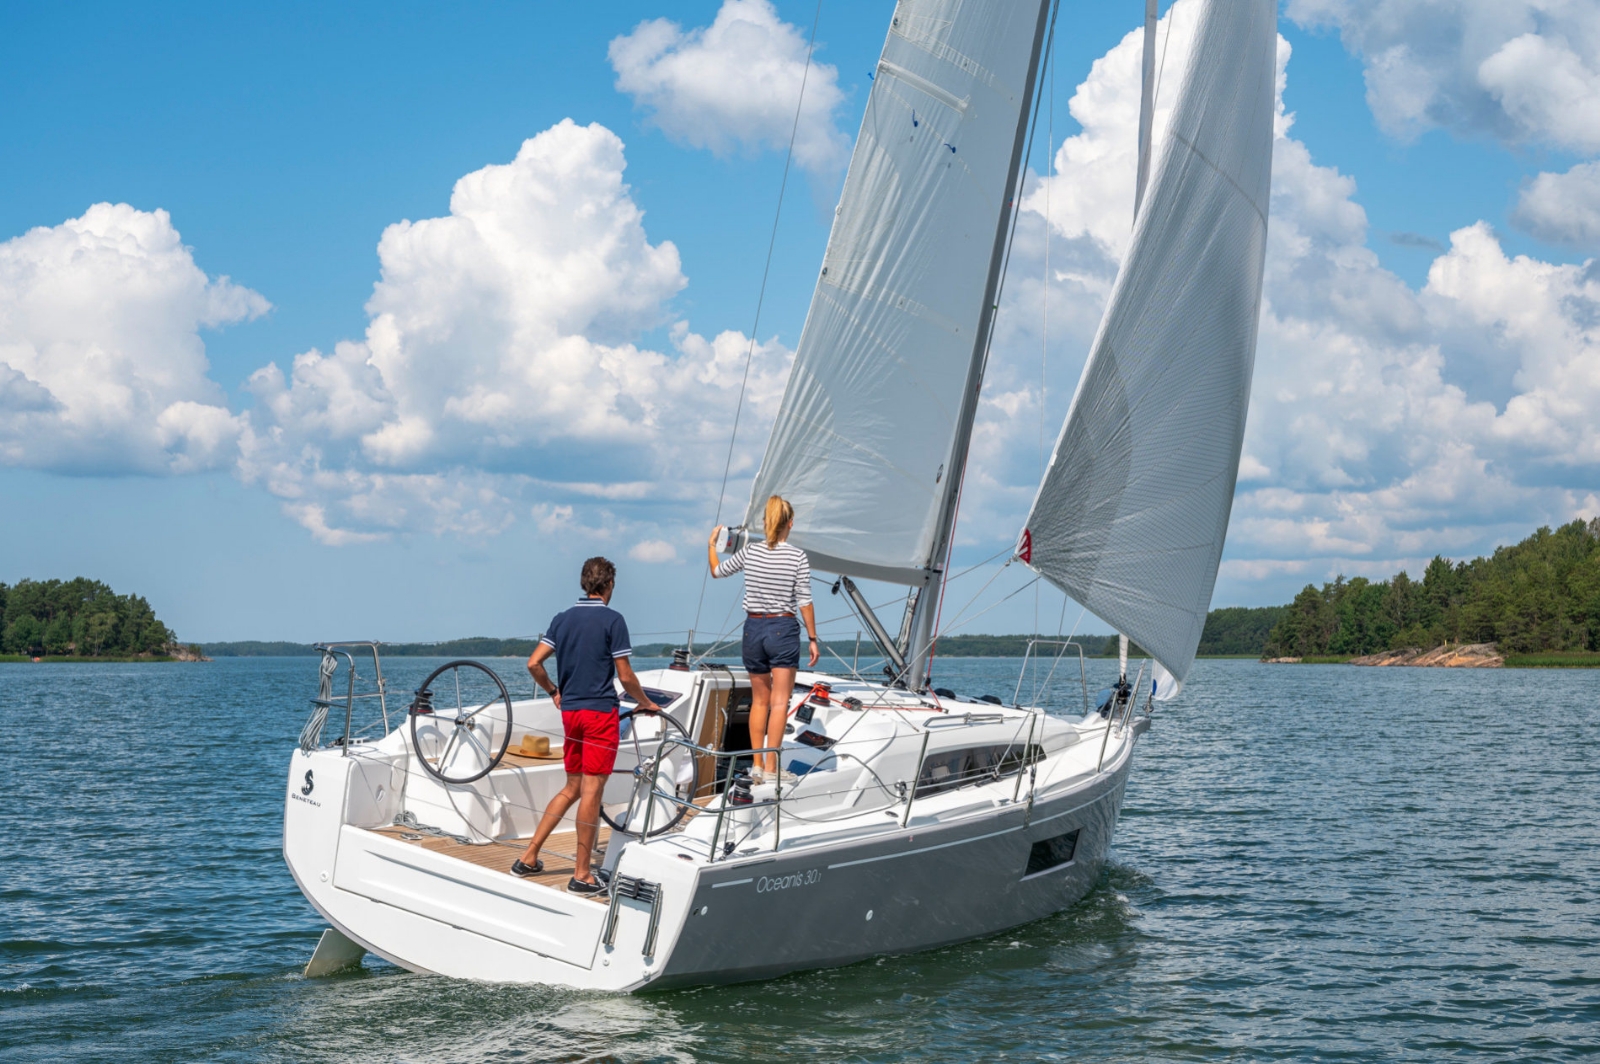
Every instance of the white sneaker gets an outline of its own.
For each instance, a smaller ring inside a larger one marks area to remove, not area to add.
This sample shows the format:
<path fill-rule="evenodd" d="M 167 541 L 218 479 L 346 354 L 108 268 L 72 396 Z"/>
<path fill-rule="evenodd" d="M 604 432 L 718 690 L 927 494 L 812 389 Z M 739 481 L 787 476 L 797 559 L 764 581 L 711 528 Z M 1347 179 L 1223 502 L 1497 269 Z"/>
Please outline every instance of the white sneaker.
<path fill-rule="evenodd" d="M 763 784 L 767 782 L 767 775 L 764 770 L 757 768 L 750 769 L 750 776 L 753 784 L 758 785 Z"/>
<path fill-rule="evenodd" d="M 777 782 L 781 785 L 789 785 L 797 782 L 800 777 L 793 773 L 787 770 L 783 770 L 778 773 Z"/>

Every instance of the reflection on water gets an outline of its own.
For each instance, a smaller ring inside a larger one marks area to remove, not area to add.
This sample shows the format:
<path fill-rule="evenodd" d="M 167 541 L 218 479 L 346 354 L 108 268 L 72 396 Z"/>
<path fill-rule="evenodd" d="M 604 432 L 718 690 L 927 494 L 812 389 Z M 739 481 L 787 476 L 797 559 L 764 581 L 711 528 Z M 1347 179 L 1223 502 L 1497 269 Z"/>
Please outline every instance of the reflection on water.
<path fill-rule="evenodd" d="M 1600 673 L 1271 667 L 1249 662 L 1201 662 L 1181 703 L 1163 712 L 1141 747 L 1111 862 L 1098 888 L 1073 909 L 985 941 L 755 984 L 624 997 L 485 985 L 407 974 L 369 958 L 363 972 L 311 982 L 297 976 L 322 926 L 294 888 L 278 854 L 283 766 L 315 684 L 315 659 L 271 659 L 196 666 L 0 666 L 4 724 L 27 769 L 8 775 L 7 852 L 0 866 L 0 1059 L 336 1061 L 1186 1059 L 1512 1060 L 1577 1058 L 1595 1052 L 1600 1021 L 1600 968 L 1596 968 L 1600 785 L 1592 767 Z M 966 695 L 1012 694 L 1016 661 L 941 661 L 938 681 Z M 395 658 L 390 689 L 407 691 L 437 662 Z M 1090 684 L 1103 686 L 1115 664 L 1091 661 Z M 503 662 L 502 674 L 525 687 L 520 662 Z M 1075 682 L 1051 701 L 1076 700 Z"/>

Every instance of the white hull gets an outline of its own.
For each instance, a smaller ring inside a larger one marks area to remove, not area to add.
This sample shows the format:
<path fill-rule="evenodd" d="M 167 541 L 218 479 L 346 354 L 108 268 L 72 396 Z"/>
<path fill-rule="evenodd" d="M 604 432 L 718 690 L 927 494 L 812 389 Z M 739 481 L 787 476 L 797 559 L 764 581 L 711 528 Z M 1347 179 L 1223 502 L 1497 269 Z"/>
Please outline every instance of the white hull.
<path fill-rule="evenodd" d="M 774 805 L 727 813 L 719 825 L 720 797 L 680 830 L 645 841 L 618 833 L 606 851 L 607 868 L 657 887 L 655 904 L 623 896 L 608 904 L 505 874 L 546 800 L 565 779 L 560 763 L 499 769 L 475 784 L 447 788 L 419 770 L 409 756 L 403 728 L 374 744 L 293 753 L 286 802 L 284 855 L 302 891 L 333 927 L 367 950 L 407 969 L 483 981 L 537 983 L 616 991 L 756 979 L 973 939 L 1046 916 L 1080 899 L 1095 883 L 1111 841 L 1140 727 L 1107 725 L 1095 715 L 1077 723 L 1028 711 L 945 700 L 944 713 L 916 706 L 918 698 L 860 685 L 894 706 L 819 713 L 818 723 L 859 751 L 817 769 L 788 789 L 777 824 Z M 1044 754 L 1033 769 L 910 798 L 895 793 L 943 749 L 1009 742 L 1024 746 L 1031 735 Z M 646 687 L 689 687 L 673 709 L 693 735 L 701 735 L 702 715 L 743 678 L 724 672 L 644 674 Z M 437 851 L 383 829 L 403 810 L 425 823 L 487 839 L 490 849 Z M 633 777 L 619 774 L 606 797 L 622 810 Z M 551 712 L 547 703 L 518 703 L 518 724 Z M 835 700 L 856 688 L 833 677 Z M 1050 866 L 1029 875 L 1030 860 Z"/>

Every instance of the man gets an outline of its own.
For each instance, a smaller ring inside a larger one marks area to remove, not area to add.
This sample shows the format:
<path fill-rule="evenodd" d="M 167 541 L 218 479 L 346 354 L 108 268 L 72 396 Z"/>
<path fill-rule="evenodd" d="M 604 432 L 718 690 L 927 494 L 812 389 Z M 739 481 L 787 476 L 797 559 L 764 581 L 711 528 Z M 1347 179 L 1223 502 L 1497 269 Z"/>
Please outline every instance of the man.
<path fill-rule="evenodd" d="M 538 851 L 573 804 L 577 802 L 575 870 L 566 890 L 584 896 L 602 894 L 606 888 L 591 875 L 591 857 L 597 838 L 603 791 L 613 768 L 618 747 L 619 704 L 614 684 L 617 678 L 642 711 L 658 710 L 640 685 L 629 660 L 632 652 L 627 627 L 622 615 L 608 607 L 615 585 L 615 566 L 602 556 L 586 560 L 579 578 L 584 595 L 573 607 L 555 616 L 530 657 L 527 666 L 536 684 L 550 695 L 561 713 L 564 736 L 563 754 L 567 785 L 552 798 L 528 847 L 511 868 L 511 874 L 527 878 L 544 870 Z M 556 658 L 559 684 L 552 683 L 544 663 L 553 654 Z"/>

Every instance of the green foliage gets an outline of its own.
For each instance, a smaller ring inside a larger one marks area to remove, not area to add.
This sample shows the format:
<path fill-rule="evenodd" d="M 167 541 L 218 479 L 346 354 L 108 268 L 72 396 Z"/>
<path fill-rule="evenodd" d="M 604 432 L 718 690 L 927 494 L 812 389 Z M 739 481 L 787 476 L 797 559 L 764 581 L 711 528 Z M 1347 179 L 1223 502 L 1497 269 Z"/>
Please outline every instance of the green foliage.
<path fill-rule="evenodd" d="M 537 641 L 530 639 L 502 639 L 486 637 L 471 637 L 438 643 L 380 643 L 380 653 L 385 657 L 524 657 L 530 655 Z M 207 657 L 262 657 L 313 656 L 318 653 L 312 644 L 283 641 L 239 641 L 204 644 L 201 648 Z"/>
<path fill-rule="evenodd" d="M 51 580 L 43 581 L 23 580 L 11 588 L 0 583 L 0 649 L 9 654 L 28 656 L 126 657 L 159 654 L 176 640 L 172 632 L 155 615 L 145 598 L 134 595 L 118 595 L 102 582 L 79 578 L 69 581 Z"/>
<path fill-rule="evenodd" d="M 1555 531 L 1543 527 L 1517 545 L 1499 548 L 1490 556 L 1454 563 L 1440 556 L 1431 560 L 1419 584 L 1404 572 L 1377 584 L 1359 577 L 1346 581 L 1342 576 L 1318 589 L 1310 584 L 1299 593 L 1272 630 L 1262 654 L 1269 657 L 1354 656 L 1410 647 L 1429 649 L 1448 643 L 1497 643 L 1509 655 L 1555 652 L 1600 651 L 1600 518 L 1586 523 L 1577 520 Z"/>
<path fill-rule="evenodd" d="M 1035 636 L 1021 635 L 967 635 L 960 634 L 940 637 L 936 650 L 940 657 L 1021 657 L 1026 654 L 1030 640 L 1040 640 L 1034 651 L 1036 655 L 1054 656 L 1064 648 L 1048 644 L 1066 641 L 1067 635 L 1044 634 Z M 1106 637 L 1097 635 L 1078 635 L 1072 641 L 1083 645 L 1085 655 L 1093 655 Z M 870 639 L 865 639 L 862 653 L 864 660 L 869 654 L 876 659 L 877 652 Z M 1075 657 L 1078 650 L 1068 647 L 1065 651 Z M 849 650 L 841 651 L 848 657 Z"/>
<path fill-rule="evenodd" d="M 1289 606 L 1254 608 L 1232 607 L 1213 610 L 1208 614 L 1197 651 L 1199 656 L 1259 655 L 1273 629 L 1289 611 Z"/>
<path fill-rule="evenodd" d="M 300 643 L 281 641 L 251 641 L 243 641 L 202 644 L 201 649 L 204 655 L 212 658 L 231 657 L 262 657 L 313 656 L 317 654 L 310 643 Z"/>
<path fill-rule="evenodd" d="M 1600 668 L 1600 652 L 1565 651 L 1537 654 L 1520 654 L 1506 655 L 1505 666 L 1512 668 L 1562 668 L 1566 667 L 1589 668 Z"/>

